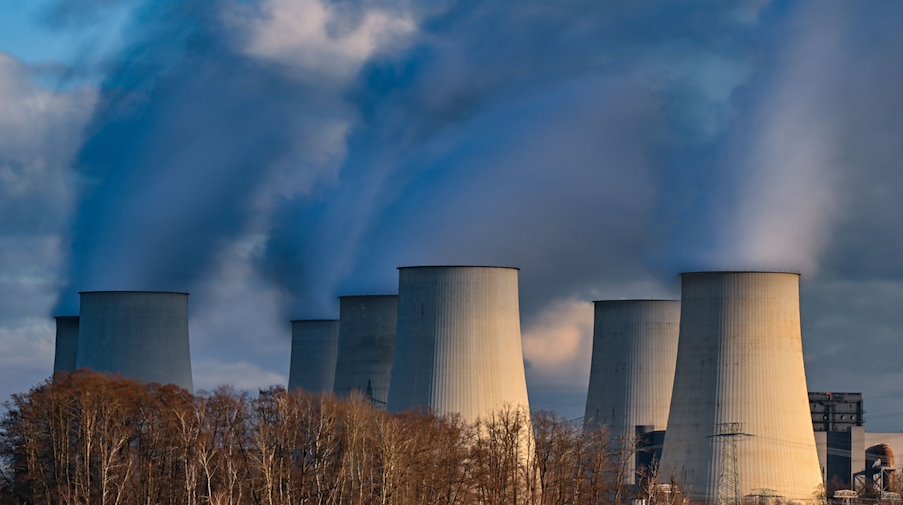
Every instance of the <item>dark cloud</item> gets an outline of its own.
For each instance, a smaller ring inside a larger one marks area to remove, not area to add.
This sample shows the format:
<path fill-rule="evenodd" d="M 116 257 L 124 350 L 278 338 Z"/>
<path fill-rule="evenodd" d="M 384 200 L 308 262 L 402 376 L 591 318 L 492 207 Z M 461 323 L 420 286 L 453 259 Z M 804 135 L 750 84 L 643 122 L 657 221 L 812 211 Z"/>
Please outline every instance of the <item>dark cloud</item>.
<path fill-rule="evenodd" d="M 316 94 L 271 65 L 244 54 L 239 35 L 222 23 L 225 2 L 184 3 L 151 1 L 137 12 L 131 24 L 136 32 L 101 85 L 101 96 L 75 164 L 83 185 L 74 220 L 72 256 L 68 285 L 61 299 L 61 307 L 73 307 L 75 291 L 90 289 L 186 289 L 207 272 L 218 250 L 239 234 L 252 215 L 253 198 L 287 152 L 304 148 L 309 138 L 298 125 L 316 113 Z"/>
<path fill-rule="evenodd" d="M 319 316 L 334 310 L 335 293 L 393 289 L 395 265 L 411 263 L 502 263 L 522 266 L 526 299 L 531 310 L 557 296 L 592 292 L 597 284 L 648 276 L 648 263 L 656 244 L 658 202 L 671 187 L 662 187 L 663 157 L 675 150 L 707 143 L 729 124 L 732 91 L 745 79 L 754 23 L 735 12 L 701 4 L 699 10 L 646 5 L 647 9 L 583 2 L 564 5 L 544 2 L 494 3 L 460 2 L 442 14 L 424 19 L 417 40 L 406 52 L 375 60 L 364 72 L 354 97 L 364 120 L 354 131 L 338 185 L 287 204 L 278 209 L 265 267 L 296 296 L 294 312 Z"/>
<path fill-rule="evenodd" d="M 796 268 L 803 271 L 806 350 L 811 389 L 864 390 L 873 430 L 898 428 L 903 399 L 896 391 L 901 274 L 899 226 L 903 121 L 900 9 L 896 3 L 752 4 L 566 1 L 425 2 L 288 0 L 144 3 L 134 11 L 123 48 L 105 69 L 100 97 L 74 165 L 79 191 L 72 220 L 70 259 L 59 307 L 71 309 L 80 289 L 193 289 L 195 355 L 211 382 L 220 366 L 270 380 L 286 371 L 287 334 L 279 319 L 334 316 L 336 294 L 393 291 L 398 264 L 484 263 L 520 265 L 525 327 L 532 348 L 542 351 L 544 339 L 571 342 L 572 355 L 557 353 L 552 361 L 529 356 L 528 371 L 533 404 L 580 416 L 585 388 L 586 324 L 579 301 L 604 297 L 675 296 L 680 270 L 703 268 Z M 26 115 L 0 117 L 0 176 L 4 176 L 0 229 L 6 238 L 36 230 L 52 235 L 69 210 L 67 174 L 39 167 L 63 166 L 75 147 L 42 157 L 42 145 L 74 146 L 80 139 L 79 107 L 91 107 L 90 93 L 80 102 L 69 88 L 55 95 L 32 94 L 50 103 L 32 131 Z M 41 266 L 16 277 L 14 290 L 50 291 L 57 238 L 35 239 L 3 257 L 18 263 L 32 255 Z M 63 29 L 127 4 L 102 0 L 59 4 L 47 20 Z M 10 338 L 41 325 L 27 317 L 2 330 Z M 28 90 L 26 77 L 5 80 L 0 60 L 0 84 Z M 45 314 L 48 302 L 32 302 Z"/>

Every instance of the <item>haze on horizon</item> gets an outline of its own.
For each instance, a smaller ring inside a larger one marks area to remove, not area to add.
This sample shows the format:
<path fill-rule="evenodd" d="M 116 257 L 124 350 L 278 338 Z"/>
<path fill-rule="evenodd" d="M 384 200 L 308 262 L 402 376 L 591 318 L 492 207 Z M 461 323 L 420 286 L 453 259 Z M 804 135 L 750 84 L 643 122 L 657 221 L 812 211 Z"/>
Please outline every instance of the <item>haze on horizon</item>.
<path fill-rule="evenodd" d="M 863 391 L 871 431 L 903 431 L 903 392 L 900 388 L 903 316 L 903 238 L 897 216 L 903 215 L 903 94 L 903 34 L 895 27 L 903 8 L 898 2 L 650 2 L 440 1 L 219 0 L 208 2 L 117 0 L 37 1 L 0 6 L 0 347 L 0 398 L 26 389 L 50 374 L 53 358 L 53 313 L 74 312 L 80 289 L 157 289 L 190 291 L 192 354 L 196 388 L 228 383 L 245 390 L 288 381 L 289 318 L 337 316 L 337 294 L 393 292 L 400 264 L 498 264 L 520 266 L 525 352 L 532 407 L 581 416 L 588 378 L 593 299 L 678 297 L 680 271 L 706 269 L 785 269 L 802 271 L 803 334 L 810 391 Z"/>

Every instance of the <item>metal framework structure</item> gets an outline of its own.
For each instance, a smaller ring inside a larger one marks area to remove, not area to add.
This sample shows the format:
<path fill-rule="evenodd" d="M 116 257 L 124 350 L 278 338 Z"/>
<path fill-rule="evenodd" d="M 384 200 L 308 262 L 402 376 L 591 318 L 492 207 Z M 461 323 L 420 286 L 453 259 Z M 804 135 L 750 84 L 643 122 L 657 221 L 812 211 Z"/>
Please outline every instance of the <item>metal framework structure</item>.
<path fill-rule="evenodd" d="M 710 437 L 718 440 L 720 445 L 718 488 L 718 504 L 723 505 L 737 505 L 741 503 L 740 488 L 740 474 L 738 466 L 738 441 L 743 437 L 750 435 L 742 431 L 742 423 L 733 422 L 717 424 L 717 433 Z"/>

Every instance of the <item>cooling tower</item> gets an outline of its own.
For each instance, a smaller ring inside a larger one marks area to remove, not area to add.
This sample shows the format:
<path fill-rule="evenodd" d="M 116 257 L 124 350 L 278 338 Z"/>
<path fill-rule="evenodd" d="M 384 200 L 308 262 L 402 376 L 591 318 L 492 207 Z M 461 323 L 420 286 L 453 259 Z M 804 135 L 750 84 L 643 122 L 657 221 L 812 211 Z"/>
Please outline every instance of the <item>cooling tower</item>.
<path fill-rule="evenodd" d="M 809 408 L 802 350 L 798 275 L 789 273 L 745 272 L 701 272 L 683 274 L 679 342 L 673 394 L 661 465 L 661 479 L 666 482 L 673 477 L 693 500 L 709 503 L 751 496 L 779 496 L 787 500 L 811 500 L 822 483 Z"/>
<path fill-rule="evenodd" d="M 399 289 L 398 336 L 389 405 L 391 413 L 413 409 L 428 410 L 441 415 L 455 413 L 470 421 L 483 417 L 508 405 L 529 408 L 521 342 L 518 290 L 518 270 L 514 268 L 461 266 L 400 267 Z"/>
<path fill-rule="evenodd" d="M 584 423 L 588 428 L 607 427 L 615 443 L 622 447 L 631 469 L 636 467 L 633 447 L 638 441 L 637 434 L 665 430 L 667 425 L 677 354 L 681 302 L 668 300 L 595 301 L 595 315 L 591 369 Z M 626 483 L 634 483 L 634 472 L 628 472 Z"/>
<path fill-rule="evenodd" d="M 370 398 L 376 406 L 385 408 L 390 384 L 393 354 L 395 345 L 398 297 L 395 295 L 340 296 L 340 311 L 339 338 L 335 372 L 334 391 L 338 397 L 346 397 L 356 390 Z"/>
<path fill-rule="evenodd" d="M 80 293 L 80 325 L 77 358 L 77 369 L 85 368 L 104 373 L 115 374 L 146 382 L 177 385 L 189 391 L 193 390 L 189 345 L 188 322 L 188 294 L 171 292 L 98 291 Z"/>
<path fill-rule="evenodd" d="M 53 373 L 59 372 L 73 372 L 76 368 L 76 361 L 79 331 L 79 316 L 55 316 L 56 328 L 54 366 Z"/>
<path fill-rule="evenodd" d="M 322 394 L 332 393 L 336 367 L 339 332 L 339 320 L 295 320 L 291 322 L 292 328 L 292 340 L 289 385 L 289 391 L 300 390 L 311 393 Z"/>

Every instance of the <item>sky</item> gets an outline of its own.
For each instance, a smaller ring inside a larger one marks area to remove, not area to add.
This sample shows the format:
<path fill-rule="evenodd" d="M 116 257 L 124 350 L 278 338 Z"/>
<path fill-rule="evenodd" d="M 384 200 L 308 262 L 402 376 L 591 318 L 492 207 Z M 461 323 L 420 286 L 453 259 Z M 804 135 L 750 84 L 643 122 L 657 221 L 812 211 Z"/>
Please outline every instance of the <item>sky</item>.
<path fill-rule="evenodd" d="M 863 391 L 870 431 L 903 431 L 903 310 L 903 235 L 898 216 L 903 215 L 903 66 L 903 33 L 896 27 L 903 5 L 896 1 L 603 2 L 584 0 L 204 0 L 8 0 L 0 4 L 0 349 L 0 397 L 25 390 L 50 375 L 53 361 L 53 315 L 77 312 L 78 290 L 155 289 L 191 291 L 191 347 L 195 387 L 208 389 L 224 382 L 248 390 L 287 382 L 291 319 L 337 317 L 337 295 L 395 292 L 398 266 L 425 264 L 495 264 L 519 266 L 524 347 L 531 406 L 576 418 L 583 414 L 592 341 L 592 299 L 679 297 L 679 272 L 704 269 L 771 269 L 801 271 L 804 349 L 810 391 Z"/>

